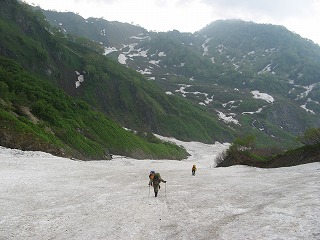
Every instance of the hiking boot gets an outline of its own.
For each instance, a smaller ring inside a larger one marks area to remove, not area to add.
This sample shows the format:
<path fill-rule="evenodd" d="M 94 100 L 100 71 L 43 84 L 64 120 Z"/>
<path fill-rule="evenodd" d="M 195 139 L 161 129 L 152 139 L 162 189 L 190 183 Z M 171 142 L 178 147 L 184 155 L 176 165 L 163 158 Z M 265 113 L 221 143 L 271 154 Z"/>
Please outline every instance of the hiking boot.
<path fill-rule="evenodd" d="M 159 184 L 159 190 L 161 188 Z"/>
<path fill-rule="evenodd" d="M 155 192 L 155 197 L 157 197 L 158 192 Z"/>

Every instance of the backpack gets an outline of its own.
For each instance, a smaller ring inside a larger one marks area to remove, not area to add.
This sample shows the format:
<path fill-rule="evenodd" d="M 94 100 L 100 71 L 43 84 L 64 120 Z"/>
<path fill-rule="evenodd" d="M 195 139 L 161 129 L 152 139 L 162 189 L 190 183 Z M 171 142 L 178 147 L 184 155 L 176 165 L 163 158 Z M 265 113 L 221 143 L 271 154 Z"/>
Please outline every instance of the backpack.
<path fill-rule="evenodd" d="M 153 181 L 160 181 L 161 178 L 159 173 L 155 173 L 154 176 Z"/>

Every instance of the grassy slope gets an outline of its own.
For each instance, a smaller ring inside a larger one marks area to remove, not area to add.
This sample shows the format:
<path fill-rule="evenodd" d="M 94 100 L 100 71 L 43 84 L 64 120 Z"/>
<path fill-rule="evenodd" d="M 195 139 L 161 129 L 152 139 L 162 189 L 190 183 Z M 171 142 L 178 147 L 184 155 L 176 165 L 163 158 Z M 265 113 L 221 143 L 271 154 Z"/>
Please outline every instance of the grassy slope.
<path fill-rule="evenodd" d="M 249 152 L 237 151 L 228 151 L 223 161 L 221 161 L 216 167 L 227 167 L 235 165 L 245 165 L 255 167 L 268 168 L 287 167 L 315 162 L 320 162 L 320 144 L 315 145 L 311 145 L 305 146 L 291 150 L 287 151 L 284 153 L 278 154 L 271 157 L 261 157 L 257 155 L 253 154 Z"/>
<path fill-rule="evenodd" d="M 203 109 L 188 102 L 184 99 L 173 96 L 169 96 L 152 82 L 146 80 L 142 75 L 115 62 L 97 53 L 98 46 L 87 48 L 87 42 L 82 42 L 76 37 L 66 37 L 62 34 L 47 26 L 53 34 L 51 34 L 43 28 L 47 23 L 40 14 L 33 16 L 31 10 L 16 7 L 16 11 L 11 8 L 6 12 L 11 12 L 10 17 L 0 22 L 4 28 L 7 35 L 0 41 L 5 56 L 10 56 L 29 71 L 38 75 L 42 78 L 48 78 L 55 83 L 70 95 L 86 101 L 92 106 L 105 114 L 122 125 L 135 130 L 157 133 L 163 135 L 172 136 L 182 140 L 196 140 L 205 142 L 224 141 L 229 141 L 233 139 L 233 131 L 223 127 Z M 85 82 L 76 90 L 75 83 L 77 76 L 74 71 L 84 72 Z M 18 14 L 24 20 L 15 19 Z M 10 5 L 14 2 L 5 1 Z"/>
<path fill-rule="evenodd" d="M 171 144 L 163 143 L 154 139 L 148 141 L 125 130 L 112 121 L 107 118 L 101 113 L 94 111 L 84 102 L 74 99 L 55 87 L 50 83 L 27 73 L 13 61 L 1 57 L 0 64 L 0 86 L 1 96 L 0 121 L 2 128 L 1 132 L 2 140 L 1 144 L 5 146 L 16 146 L 25 149 L 40 150 L 43 148 L 59 155 L 64 154 L 81 158 L 106 158 L 106 152 L 131 156 L 139 158 L 149 157 L 160 158 L 182 158 L 186 156 L 185 150 Z M 29 114 L 21 109 L 31 109 Z"/>

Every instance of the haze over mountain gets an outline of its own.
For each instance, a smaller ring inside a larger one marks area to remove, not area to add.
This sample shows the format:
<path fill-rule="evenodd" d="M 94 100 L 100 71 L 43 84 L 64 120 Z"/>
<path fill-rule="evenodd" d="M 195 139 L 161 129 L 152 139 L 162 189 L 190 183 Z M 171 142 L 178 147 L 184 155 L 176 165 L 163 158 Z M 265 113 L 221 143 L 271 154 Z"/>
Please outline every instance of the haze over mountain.
<path fill-rule="evenodd" d="M 189 32 L 193 33 L 212 22 L 221 19 L 242 19 L 246 21 L 279 25 L 283 25 L 291 31 L 295 32 L 306 38 L 311 39 L 320 45 L 320 34 L 318 30 L 320 27 L 320 5 L 318 0 L 284 0 L 280 1 L 274 0 L 265 1 L 231 0 L 201 0 L 197 1 L 191 0 L 187 0 L 183 1 L 179 0 L 137 0 L 133 2 L 125 0 L 109 1 L 111 0 L 93 0 L 89 2 L 86 0 L 71 0 L 67 1 L 59 0 L 52 1 L 42 0 L 24 0 L 29 3 L 47 10 L 76 12 L 85 18 L 103 18 L 110 21 L 116 21 L 130 23 L 141 26 L 151 31 L 159 31 L 164 32 L 171 31 L 175 29 L 181 32 Z"/>

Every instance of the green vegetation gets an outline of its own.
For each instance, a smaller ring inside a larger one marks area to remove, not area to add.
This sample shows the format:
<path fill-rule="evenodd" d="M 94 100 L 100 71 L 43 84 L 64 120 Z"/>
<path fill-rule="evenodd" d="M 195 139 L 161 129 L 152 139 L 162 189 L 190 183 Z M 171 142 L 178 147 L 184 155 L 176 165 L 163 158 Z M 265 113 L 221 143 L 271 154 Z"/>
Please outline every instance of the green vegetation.
<path fill-rule="evenodd" d="M 311 128 L 313 129 L 308 129 L 302 136 L 298 137 L 298 140 L 305 145 L 311 145 L 320 144 L 320 128 Z"/>
<path fill-rule="evenodd" d="M 108 153 L 118 154 L 140 158 L 169 158 L 180 159 L 186 157 L 187 154 L 185 150 L 173 144 L 156 141 L 152 137 L 146 138 L 142 138 L 130 132 L 125 130 L 107 118 L 101 113 L 92 110 L 87 103 L 74 99 L 55 87 L 50 83 L 27 73 L 20 67 L 12 61 L 5 58 L 1 57 L 0 61 L 1 97 L 0 119 L 2 140 L 2 144 L 6 143 L 11 146 L 15 144 L 22 148 L 36 150 L 43 148 L 59 155 L 63 155 L 72 156 L 84 159 L 97 159 L 108 158 Z M 29 148 L 25 146 L 29 144 Z"/>
<path fill-rule="evenodd" d="M 10 0 L 0 1 L 0 52 L 6 59 L 2 61 L 2 78 L 0 82 L 0 101 L 3 131 L 2 145 L 9 145 L 10 136 L 17 134 L 23 148 L 44 149 L 50 151 L 94 158 L 118 152 L 139 158 L 149 156 L 180 158 L 186 154 L 184 150 L 160 142 L 153 137 L 152 133 L 174 137 L 181 140 L 211 143 L 215 141 L 230 142 L 244 135 L 254 136 L 256 149 L 253 157 L 260 161 L 258 149 L 270 149 L 276 146 L 285 149 L 300 146 L 296 138 L 309 128 L 318 127 L 320 93 L 315 81 L 319 76 L 320 51 L 318 46 L 278 26 L 256 24 L 239 21 L 218 21 L 194 34 L 175 31 L 164 33 L 148 32 L 141 27 L 98 19 L 85 20 L 75 14 L 35 10 L 22 3 Z M 131 55 L 126 65 L 140 71 L 151 68 L 157 81 L 149 81 L 140 73 L 118 63 L 119 51 L 107 57 L 102 54 L 105 46 L 121 48 L 127 46 L 122 52 L 128 51 L 133 43 L 137 51 L 146 50 L 148 57 Z M 275 99 L 273 103 L 253 98 L 252 89 L 267 93 Z M 180 84 L 186 84 L 190 93 L 183 97 L 179 91 Z M 224 121 L 218 113 L 234 119 L 239 123 Z M 120 125 L 138 132 L 137 134 L 123 130 Z M 306 87 L 312 85 L 313 89 L 305 97 Z M 317 114 L 307 113 L 301 106 L 305 106 Z M 84 81 L 76 87 L 79 73 Z M 43 11 L 53 26 L 49 25 L 42 13 Z M 11 127 L 5 127 L 10 121 L 15 122 Z M 9 58 L 18 64 L 7 63 Z M 139 40 L 130 36 L 144 36 Z M 165 91 L 171 91 L 172 95 L 166 95 Z M 33 139 L 36 145 L 25 139 Z M 212 99 L 203 106 L 208 97 Z M 158 63 L 150 65 L 151 60 Z M 60 19 L 63 24 L 59 26 Z"/>
<path fill-rule="evenodd" d="M 320 76 L 317 66 L 320 62 L 320 47 L 280 26 L 233 20 L 216 21 L 194 34 L 175 31 L 155 33 L 133 26 L 117 24 L 118 30 L 112 29 L 113 24 L 102 19 L 90 19 L 90 24 L 75 14 L 44 11 L 50 22 L 57 25 L 56 19 L 61 19 L 68 33 L 89 37 L 96 42 L 103 42 L 107 47 L 129 46 L 109 55 L 107 57 L 117 59 L 120 53 L 126 54 L 129 50 L 133 53 L 127 60 L 126 65 L 136 70 L 151 69 L 155 81 L 162 89 L 156 89 L 152 83 L 145 87 L 140 75 L 129 73 L 137 79 L 129 88 L 122 80 L 120 87 L 112 81 L 125 75 L 112 73 L 111 68 L 94 71 L 103 72 L 99 78 L 103 79 L 103 74 L 107 74 L 108 86 L 101 80 L 98 86 L 103 88 L 104 93 L 98 101 L 94 97 L 102 93 L 86 93 L 89 100 L 122 124 L 134 129 L 156 132 L 165 135 L 179 136 L 180 140 L 189 140 L 212 141 L 212 136 L 220 141 L 231 141 L 241 133 L 252 134 L 256 137 L 257 147 L 261 148 L 279 145 L 284 149 L 300 146 L 295 137 L 301 135 L 307 128 L 319 126 L 316 115 L 309 114 L 299 106 L 304 105 L 309 97 L 314 101 L 307 102 L 307 108 L 316 113 L 320 112 L 318 87 L 314 87 L 307 97 L 298 96 L 306 91 L 306 86 L 314 83 Z M 191 85 L 186 91 L 206 93 L 213 101 L 201 110 L 205 110 L 209 114 L 200 113 L 205 118 L 195 119 L 192 115 L 195 106 L 207 99 L 204 95 L 186 94 L 185 100 L 192 102 L 194 106 L 182 104 L 187 109 L 184 113 L 174 97 L 163 96 L 163 92 L 170 91 L 176 96 L 181 94 L 175 91 L 180 88 L 179 84 Z M 252 98 L 251 90 L 258 90 L 274 97 L 275 103 L 268 103 L 264 100 Z M 216 110 L 234 117 L 240 125 L 229 124 L 218 119 Z M 147 57 L 132 56 L 142 50 L 147 52 Z M 159 95 L 157 104 L 151 100 L 155 94 Z M 217 130 L 205 132 L 206 125 Z M 225 107 L 226 103 L 236 100 L 236 103 Z M 111 104 L 108 95 L 117 100 Z M 116 97 L 113 92 L 126 92 Z M 187 119 L 189 123 L 181 122 L 180 118 Z M 100 33 L 104 28 L 108 34 L 104 35 Z M 141 102 L 139 107 L 134 106 L 134 102 Z M 141 39 L 129 38 L 132 36 L 141 36 Z M 148 109 L 147 114 L 138 109 Z M 113 64 L 117 71 L 124 71 Z M 119 37 L 119 31 L 123 31 L 123 37 Z M 170 117 L 170 121 L 163 123 L 160 123 Z M 95 67 L 102 60 L 94 62 Z M 133 117 L 127 117 L 125 110 Z M 100 104 L 108 98 L 108 103 Z M 171 107 L 162 106 L 162 102 Z M 214 119 L 208 124 L 208 118 Z M 158 64 L 150 64 L 151 60 Z M 92 31 L 89 36 L 86 31 Z M 244 115 L 243 112 L 253 112 Z M 135 46 L 134 50 L 128 47 Z M 137 93 L 142 87 L 143 91 Z M 112 41 L 118 39 L 117 43 Z"/>
<path fill-rule="evenodd" d="M 206 110 L 179 97 L 166 95 L 154 82 L 148 81 L 139 73 L 101 55 L 101 45 L 70 34 L 64 35 L 56 28 L 50 27 L 39 15 L 40 22 L 37 22 L 38 28 L 27 34 L 19 21 L 13 21 L 9 23 L 4 19 L 11 29 L 16 29 L 8 32 L 13 44 L 7 41 L 6 51 L 15 51 L 14 59 L 28 71 L 43 79 L 47 79 L 61 88 L 68 94 L 86 102 L 95 109 L 104 113 L 122 126 L 142 132 L 152 132 L 167 136 L 172 136 L 184 140 L 195 140 L 207 142 L 222 141 L 230 141 L 233 137 L 233 131 L 220 125 Z M 21 47 L 19 51 L 10 48 L 19 42 L 15 38 L 19 35 L 27 39 L 25 48 L 32 48 L 34 42 L 38 43 L 40 49 L 46 53 L 47 59 L 38 65 L 34 65 L 33 57 L 29 58 L 25 55 Z M 44 119 L 53 118 L 42 111 L 47 102 L 40 102 L 34 105 L 34 110 L 41 114 Z M 74 87 L 78 77 L 75 71 L 83 73 L 84 80 L 79 88 Z M 40 26 L 47 28 L 50 32 L 41 30 Z M 102 20 L 95 20 L 96 23 L 105 22 Z M 53 122 L 59 121 L 57 119 L 49 119 Z M 142 28 L 134 28 L 136 32 Z M 33 24 L 30 19 L 25 20 Z M 119 26 L 128 27 L 120 24 Z"/>
<path fill-rule="evenodd" d="M 255 137 L 251 135 L 247 135 L 241 138 L 237 138 L 227 151 L 222 154 L 218 157 L 219 162 L 217 167 L 225 167 L 235 165 L 245 165 L 257 167 L 271 168 L 272 167 L 286 167 L 320 161 L 320 129 L 308 129 L 303 136 L 299 137 L 299 140 L 306 145 L 295 149 L 284 151 L 279 148 L 267 148 L 261 149 L 255 148 Z"/>

